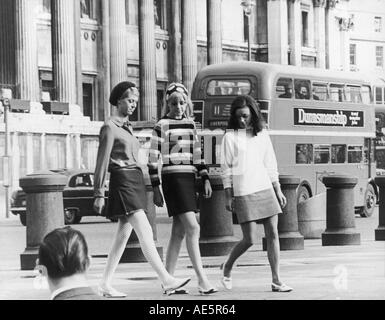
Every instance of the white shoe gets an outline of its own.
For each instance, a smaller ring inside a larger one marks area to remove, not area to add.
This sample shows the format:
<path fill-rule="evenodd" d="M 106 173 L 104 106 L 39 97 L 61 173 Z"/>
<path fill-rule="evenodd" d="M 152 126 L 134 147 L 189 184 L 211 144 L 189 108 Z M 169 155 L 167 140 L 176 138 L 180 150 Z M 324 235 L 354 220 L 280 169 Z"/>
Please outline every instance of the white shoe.
<path fill-rule="evenodd" d="M 232 279 L 231 277 L 227 277 L 223 275 L 221 281 L 222 284 L 227 290 L 231 290 L 232 288 Z M 224 268 L 224 263 L 220 266 L 220 270 L 223 270 Z"/>
<path fill-rule="evenodd" d="M 280 285 L 279 285 L 272 283 L 271 285 L 273 293 L 274 292 L 289 292 L 293 290 L 294 289 L 290 287 L 283 283 Z"/>
<path fill-rule="evenodd" d="M 117 290 L 111 287 L 106 287 L 99 285 L 97 290 L 99 295 L 103 297 L 110 298 L 123 298 L 127 296 L 127 294 L 120 292 Z"/>
<path fill-rule="evenodd" d="M 190 277 L 186 278 L 180 279 L 175 279 L 175 281 L 173 284 L 169 285 L 162 285 L 163 292 L 168 295 L 175 293 L 175 289 L 176 290 L 186 285 L 191 279 Z"/>

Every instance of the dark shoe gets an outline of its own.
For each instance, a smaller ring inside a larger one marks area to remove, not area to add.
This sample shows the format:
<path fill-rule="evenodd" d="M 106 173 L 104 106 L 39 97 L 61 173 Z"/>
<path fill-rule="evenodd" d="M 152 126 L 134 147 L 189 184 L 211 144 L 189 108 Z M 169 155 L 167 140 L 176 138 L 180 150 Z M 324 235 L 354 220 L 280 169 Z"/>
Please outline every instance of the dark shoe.
<path fill-rule="evenodd" d="M 214 288 L 211 288 L 207 290 L 205 290 L 199 286 L 198 289 L 199 293 L 202 295 L 208 295 L 218 292 L 218 289 Z"/>

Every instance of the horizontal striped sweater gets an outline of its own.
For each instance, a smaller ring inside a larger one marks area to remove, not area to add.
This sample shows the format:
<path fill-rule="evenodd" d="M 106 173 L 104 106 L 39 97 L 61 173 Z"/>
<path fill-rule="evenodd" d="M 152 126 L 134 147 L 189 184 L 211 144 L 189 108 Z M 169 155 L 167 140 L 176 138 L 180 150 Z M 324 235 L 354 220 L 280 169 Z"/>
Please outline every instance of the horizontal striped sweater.
<path fill-rule="evenodd" d="M 151 145 L 149 153 L 149 161 L 148 165 L 151 182 L 154 187 L 160 185 L 159 170 L 159 165 L 162 164 L 162 174 L 187 173 L 198 173 L 203 180 L 209 179 L 207 167 L 202 156 L 201 145 L 199 141 L 194 121 L 186 118 L 179 120 L 170 118 L 166 116 L 159 121 L 154 127 L 151 140 Z"/>

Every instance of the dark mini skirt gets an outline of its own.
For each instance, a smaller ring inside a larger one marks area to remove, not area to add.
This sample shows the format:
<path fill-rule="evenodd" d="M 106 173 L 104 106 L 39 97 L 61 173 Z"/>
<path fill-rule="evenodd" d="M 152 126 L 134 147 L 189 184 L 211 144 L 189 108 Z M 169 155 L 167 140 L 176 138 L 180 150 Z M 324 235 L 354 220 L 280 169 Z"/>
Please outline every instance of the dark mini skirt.
<path fill-rule="evenodd" d="M 140 168 L 125 169 L 114 170 L 110 175 L 109 194 L 106 211 L 106 218 L 116 217 L 127 216 L 140 209 L 146 210 L 146 189 L 142 171 Z"/>
<path fill-rule="evenodd" d="M 169 218 L 183 213 L 190 212 L 199 212 L 197 203 L 197 199 L 195 185 L 196 181 L 194 173 L 174 173 L 170 174 L 166 174 L 162 175 L 162 187 L 166 205 L 167 207 Z"/>
<path fill-rule="evenodd" d="M 265 219 L 283 212 L 280 206 L 275 193 L 272 188 L 270 189 L 264 190 L 248 195 L 235 197 L 234 202 L 234 210 L 237 216 L 238 222 L 241 224 L 247 222 L 255 221 L 262 224 Z"/>

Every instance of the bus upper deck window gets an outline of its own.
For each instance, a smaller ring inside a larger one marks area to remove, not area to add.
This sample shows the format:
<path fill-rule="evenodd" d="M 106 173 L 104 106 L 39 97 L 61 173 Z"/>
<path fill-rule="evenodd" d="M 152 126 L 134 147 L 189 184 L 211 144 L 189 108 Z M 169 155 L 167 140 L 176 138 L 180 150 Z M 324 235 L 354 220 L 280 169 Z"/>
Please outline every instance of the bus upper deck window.
<path fill-rule="evenodd" d="M 371 91 L 369 86 L 362 86 L 361 90 L 362 98 L 362 102 L 366 104 L 370 104 L 372 100 L 371 97 Z"/>
<path fill-rule="evenodd" d="M 376 104 L 382 104 L 384 103 L 383 94 L 384 91 L 382 87 L 376 87 L 375 90 L 376 100 Z"/>
<path fill-rule="evenodd" d="M 344 85 L 340 84 L 330 84 L 330 91 L 329 89 L 330 95 L 330 100 L 336 102 L 342 102 L 345 100 L 344 97 Z"/>
<path fill-rule="evenodd" d="M 251 93 L 251 82 L 245 78 L 241 80 L 211 80 L 208 84 L 206 92 L 208 96 L 228 96 L 247 95 Z"/>
<path fill-rule="evenodd" d="M 349 102 L 356 103 L 360 103 L 362 102 L 361 95 L 361 89 L 359 86 L 355 86 L 347 85 L 345 89 L 345 93 L 346 101 Z"/>
<path fill-rule="evenodd" d="M 313 89 L 312 96 L 313 100 L 315 100 L 326 101 L 328 97 L 328 93 L 327 86 L 326 84 L 318 83 L 313 83 L 312 87 Z"/>
<path fill-rule="evenodd" d="M 304 99 L 309 100 L 310 98 L 310 81 L 308 80 L 302 80 L 296 79 L 295 82 L 295 98 L 298 99 Z"/>
<path fill-rule="evenodd" d="M 277 81 L 276 88 L 276 97 L 279 98 L 284 98 L 289 99 L 293 97 L 293 86 L 292 79 L 288 78 L 281 78 Z"/>

